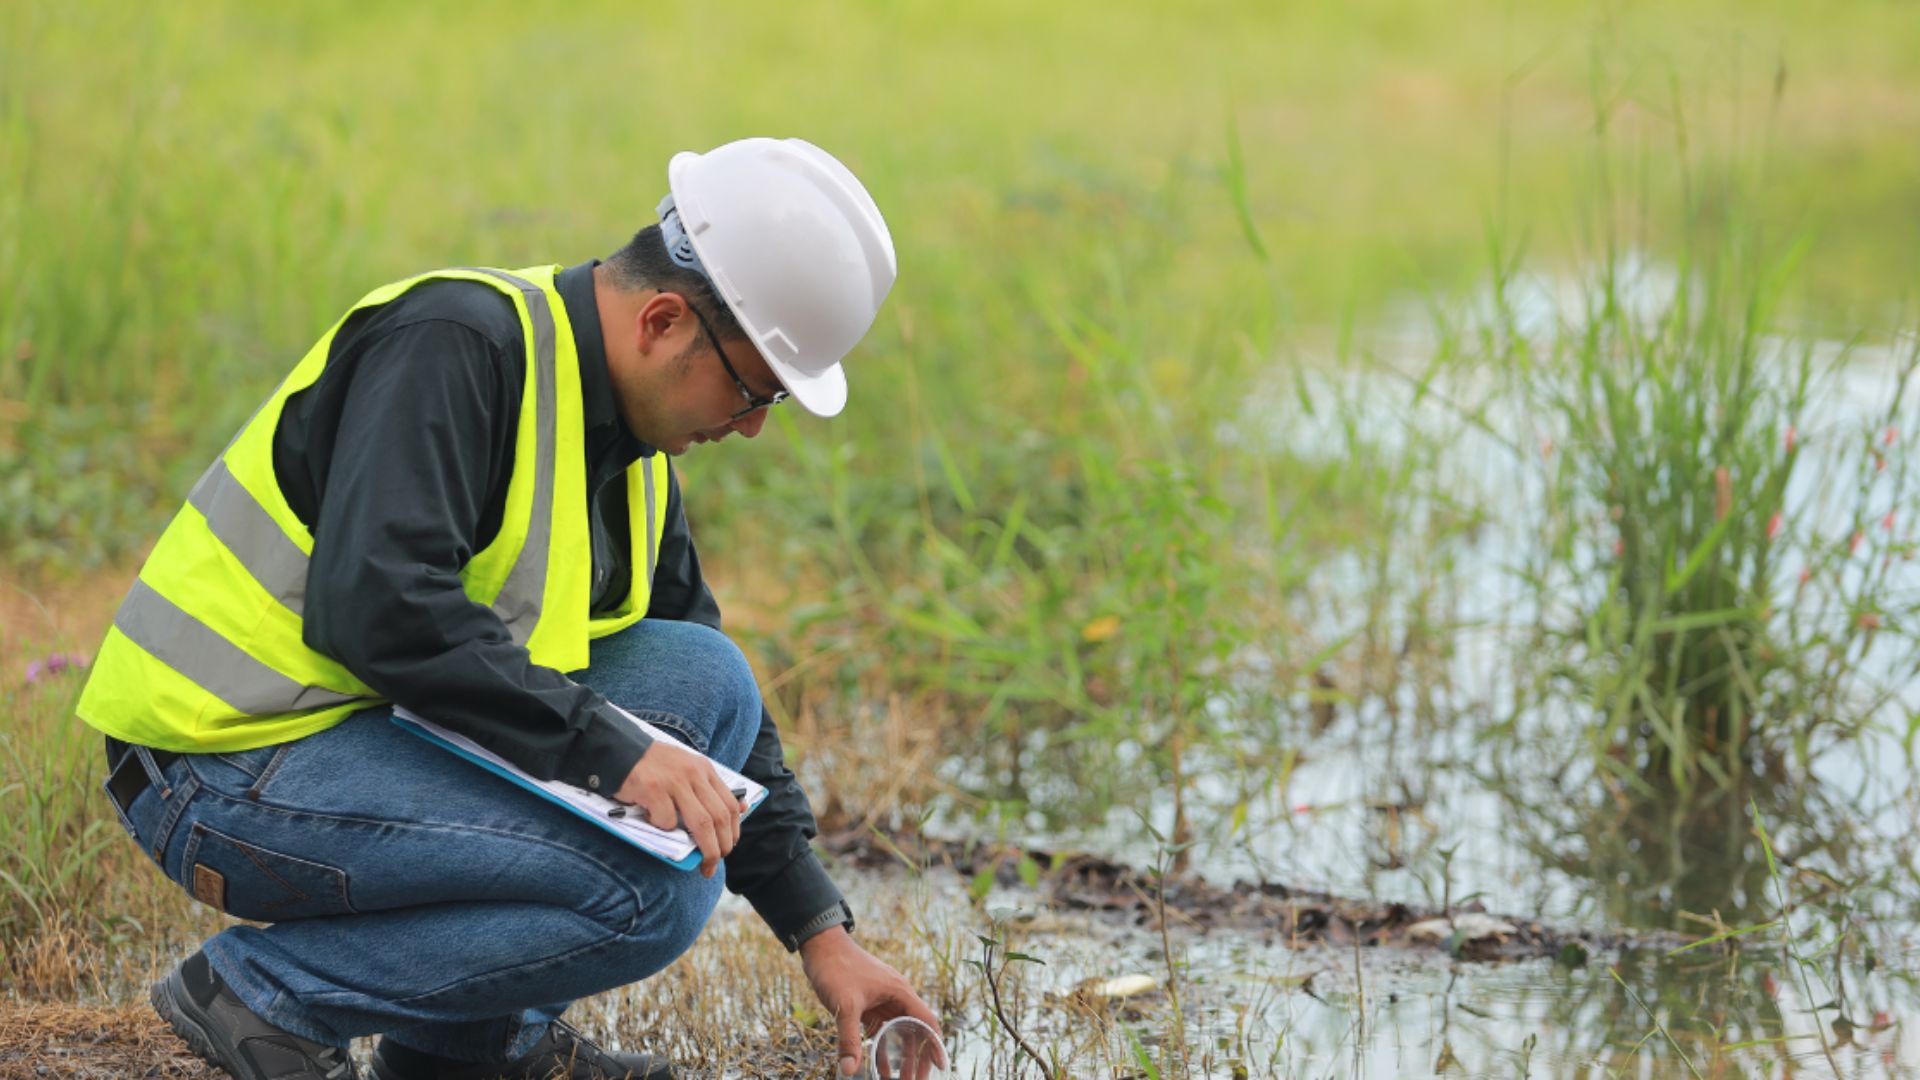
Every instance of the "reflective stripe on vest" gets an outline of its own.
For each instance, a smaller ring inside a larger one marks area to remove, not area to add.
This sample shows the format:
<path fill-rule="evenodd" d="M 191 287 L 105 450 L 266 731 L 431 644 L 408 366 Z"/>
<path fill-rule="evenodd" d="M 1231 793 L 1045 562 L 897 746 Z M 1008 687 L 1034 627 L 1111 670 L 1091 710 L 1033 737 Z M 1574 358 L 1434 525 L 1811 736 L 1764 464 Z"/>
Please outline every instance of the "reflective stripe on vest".
<path fill-rule="evenodd" d="M 657 565 L 657 550 L 658 534 L 654 526 L 656 520 L 656 490 L 654 472 L 651 461 L 642 464 L 644 483 L 644 495 L 646 510 L 646 565 L 649 576 Z"/>
<path fill-rule="evenodd" d="M 298 650 L 312 540 L 276 498 L 271 509 L 260 500 L 279 492 L 262 486 L 258 456 L 272 432 L 252 433 L 259 412 L 199 478 L 186 501 L 197 520 L 176 520 L 169 533 L 184 528 L 216 544 L 187 549 L 203 561 L 172 566 L 150 581 L 144 568 L 113 623 L 78 710 L 91 725 L 131 741 L 180 750 L 240 750 L 325 728 L 357 708 L 381 701 L 340 666 L 307 649 L 312 660 L 275 666 L 250 653 L 249 613 L 238 624 L 217 600 L 259 586 L 259 613 L 290 628 L 274 632 Z M 516 462 L 507 513 L 518 522 L 512 491 L 520 491 L 527 529 L 517 551 L 501 536 L 461 571 L 474 600 L 489 604 L 516 644 L 530 648 L 538 662 L 568 670 L 585 665 L 585 639 L 619 630 L 644 616 L 664 522 L 657 496 L 667 473 L 665 454 L 637 461 L 624 480 L 629 485 L 629 527 L 644 530 L 644 563 L 635 567 L 625 604 L 616 612 L 594 617 L 583 579 L 576 587 L 570 567 L 553 570 L 555 557 L 587 552 L 585 514 L 555 550 L 556 468 L 569 468 L 568 491 L 578 488 L 585 463 L 558 464 L 559 342 L 565 340 L 568 363 L 578 362 L 569 327 L 556 327 L 558 296 L 525 277 L 493 269 L 440 272 L 379 289 L 354 309 L 392 301 L 416 283 L 432 278 L 485 275 L 520 294 L 532 368 L 522 386 L 522 458 Z M 565 602 L 560 624 L 538 632 L 544 644 L 531 644 L 547 602 Z M 205 563 L 214 551 L 227 569 L 210 577 L 178 568 Z M 579 422 L 578 378 L 570 368 L 566 415 Z M 270 405 L 312 382 L 284 382 Z M 245 437 L 255 449 L 244 459 L 228 460 Z M 314 350 L 322 355 L 341 323 Z M 156 693 L 167 705 L 140 705 Z M 195 707 L 194 691 L 213 699 Z M 577 447 L 578 433 L 569 428 L 568 446 Z M 144 660 L 129 652 L 129 645 L 148 654 Z M 215 700 L 234 715 L 221 717 Z"/>
<path fill-rule="evenodd" d="M 258 661 L 138 579 L 116 616 L 113 625 L 134 642 L 240 713 L 259 714 L 301 711 L 357 700 L 352 696 L 300 684 Z"/>
<path fill-rule="evenodd" d="M 482 268 L 470 268 L 512 284 L 524 294 L 534 332 L 534 349 L 538 381 L 536 428 L 536 451 L 531 530 L 492 608 L 507 627 L 515 644 L 525 645 L 539 619 L 552 537 L 552 517 L 556 395 L 555 327 L 545 293 L 538 286 L 506 272 Z M 653 507 L 647 506 L 650 524 Z"/>
<path fill-rule="evenodd" d="M 238 711 L 255 714 L 292 712 L 354 700 L 352 696 L 300 684 L 254 659 L 143 583 L 137 582 L 114 619 L 115 627 L 181 674 Z M 546 296 L 538 286 L 503 271 L 476 269 L 516 286 L 525 295 L 534 330 L 534 354 L 538 381 L 533 506 L 529 535 L 492 607 L 517 644 L 525 644 L 539 618 L 550 544 L 555 432 L 555 329 Z M 213 462 L 187 500 L 206 516 L 209 528 L 267 592 L 296 614 L 303 614 L 309 559 L 228 469 L 223 456 Z M 647 473 L 647 523 L 652 524 L 654 511 L 651 469 Z M 649 528 L 649 567 L 653 564 L 652 532 Z"/>
<path fill-rule="evenodd" d="M 223 455 L 213 462 L 188 495 L 188 502 L 205 516 L 209 529 L 228 548 L 271 595 L 295 614 L 303 614 L 309 557 L 287 535 L 231 471 Z"/>

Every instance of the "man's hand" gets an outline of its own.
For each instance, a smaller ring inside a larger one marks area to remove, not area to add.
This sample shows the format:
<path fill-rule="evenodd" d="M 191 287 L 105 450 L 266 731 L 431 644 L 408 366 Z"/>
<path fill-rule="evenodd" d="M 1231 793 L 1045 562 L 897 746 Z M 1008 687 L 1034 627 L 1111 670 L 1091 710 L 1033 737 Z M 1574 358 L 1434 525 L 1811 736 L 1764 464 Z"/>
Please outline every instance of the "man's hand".
<path fill-rule="evenodd" d="M 915 1017 L 939 1032 L 939 1020 L 899 973 L 861 948 L 843 927 L 835 927 L 807 939 L 800 948 L 806 974 L 819 1000 L 835 1015 L 838 1027 L 840 1074 L 855 1075 L 861 1066 L 863 1029 L 874 1030 L 887 1021 L 902 1015 Z"/>
<path fill-rule="evenodd" d="M 614 796 L 615 800 L 644 807 L 647 823 L 666 831 L 684 826 L 702 854 L 700 873 L 710 878 L 737 843 L 745 804 L 733 796 L 707 758 L 667 739 L 656 739 L 643 753 Z"/>

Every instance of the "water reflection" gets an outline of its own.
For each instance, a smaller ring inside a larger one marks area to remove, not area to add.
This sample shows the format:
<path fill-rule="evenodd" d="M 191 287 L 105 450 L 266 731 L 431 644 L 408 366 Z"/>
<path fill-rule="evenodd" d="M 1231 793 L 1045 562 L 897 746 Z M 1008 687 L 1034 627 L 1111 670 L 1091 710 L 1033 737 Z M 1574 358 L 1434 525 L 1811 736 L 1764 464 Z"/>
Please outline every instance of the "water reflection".
<path fill-rule="evenodd" d="M 1553 567 L 1531 510 L 1550 501 L 1544 466 L 1513 448 L 1555 445 L 1551 419 L 1531 415 L 1492 391 L 1496 373 L 1461 369 L 1416 391 L 1371 370 L 1319 374 L 1277 373 L 1273 397 L 1250 408 L 1245 443 L 1336 454 L 1356 437 L 1390 455 L 1433 455 L 1420 485 L 1454 502 L 1504 508 L 1473 528 L 1393 552 L 1388 570 L 1355 563 L 1325 576 L 1327 637 L 1367 609 L 1384 583 L 1408 610 L 1383 635 L 1445 634 L 1436 663 L 1419 670 L 1396 656 L 1388 679 L 1366 670 L 1345 684 L 1353 701 L 1334 726 L 1296 724 L 1291 746 L 1299 761 L 1262 850 L 1237 862 L 1238 873 L 1257 869 L 1395 899 L 1432 898 L 1436 881 L 1513 909 L 1655 926 L 1685 925 L 1681 912 L 1756 915 L 1776 903 L 1753 818 L 1757 811 L 1784 863 L 1839 880 L 1862 880 L 1879 868 L 1911 864 L 1916 793 L 1898 733 L 1920 706 L 1913 651 L 1870 636 L 1848 657 L 1822 655 L 1820 639 L 1798 663 L 1839 662 L 1861 674 L 1859 700 L 1820 700 L 1801 715 L 1763 717 L 1776 734 L 1763 744 L 1748 743 L 1734 707 L 1704 708 L 1722 719 L 1721 745 L 1747 748 L 1725 783 L 1698 774 L 1679 785 L 1654 732 L 1622 740 L 1638 756 L 1598 768 L 1591 710 L 1555 697 L 1553 681 L 1585 641 L 1544 639 L 1527 628 L 1543 624 L 1542 607 L 1568 601 L 1525 577 Z M 1794 521 L 1844 523 L 1853 517 L 1849 436 L 1870 425 L 1878 435 L 1908 352 L 1814 341 L 1804 347 L 1833 369 L 1809 407 L 1796 446 L 1802 457 L 1785 495 Z M 1567 278 L 1524 277 L 1507 297 L 1517 334 L 1544 339 L 1580 328 L 1590 288 Z M 1620 306 L 1639 317 L 1662 311 L 1680 285 L 1670 268 L 1629 258 L 1618 282 Z M 1375 335 L 1369 348 L 1406 371 L 1429 371 L 1438 344 L 1425 304 L 1399 334 Z M 1763 646 L 1730 647 L 1716 669 L 1724 678 L 1819 685 L 1816 672 L 1752 669 L 1751 658 L 1772 659 Z M 1830 618 L 1832 611 L 1805 612 L 1804 566 L 1788 551 L 1773 578 L 1781 594 L 1772 602 L 1788 621 Z M 1920 565 L 1898 559 L 1871 560 L 1888 597 L 1920 596 Z M 1808 737 L 1808 732 L 1861 716 L 1880 724 L 1859 737 Z M 1789 364 L 1801 346 L 1769 339 L 1759 345 L 1767 363 Z M 1851 595 L 1865 564 L 1842 563 L 1831 592 Z M 1864 475 L 1878 500 L 1893 495 L 1877 466 Z M 1292 405 L 1305 394 L 1321 406 L 1312 416 Z M 1463 402 L 1477 410 L 1471 425 L 1453 408 Z M 1711 683 L 1696 671 L 1679 685 Z"/>
<path fill-rule="evenodd" d="M 1768 837 L 1789 878 L 1796 866 L 1847 866 L 1855 864 L 1856 830 L 1851 813 L 1834 805 L 1823 790 L 1766 780 L 1756 782 L 1742 778 L 1725 786 L 1677 791 L 1652 776 L 1648 791 L 1627 792 L 1595 782 L 1561 785 L 1494 774 L 1488 782 L 1522 825 L 1513 834 L 1542 866 L 1587 886 L 1594 912 L 1608 924 L 1700 931 L 1691 915 L 1714 912 L 1729 920 L 1755 921 L 1780 908 L 1780 899 L 1753 814 L 1774 831 Z M 1543 801 L 1543 788 L 1558 797 Z"/>

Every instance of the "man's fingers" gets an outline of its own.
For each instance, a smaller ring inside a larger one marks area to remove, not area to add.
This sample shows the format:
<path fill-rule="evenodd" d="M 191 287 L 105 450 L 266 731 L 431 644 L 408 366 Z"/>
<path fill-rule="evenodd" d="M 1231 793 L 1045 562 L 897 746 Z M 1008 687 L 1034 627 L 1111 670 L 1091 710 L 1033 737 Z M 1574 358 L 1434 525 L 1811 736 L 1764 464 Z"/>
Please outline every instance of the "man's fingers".
<path fill-rule="evenodd" d="M 711 771 L 693 759 L 677 759 L 673 796 L 681 822 L 703 854 L 702 873 L 710 876 L 717 861 L 722 855 L 715 826 L 716 819 L 705 790 L 705 775 Z"/>
<path fill-rule="evenodd" d="M 670 795 L 664 791 L 651 792 L 640 802 L 646 813 L 646 822 L 656 828 L 668 831 L 678 828 L 680 824 L 676 806 Z"/>
<path fill-rule="evenodd" d="M 894 998 L 904 1014 L 924 1023 L 934 1033 L 932 1039 L 923 1043 L 915 1039 L 920 1065 L 919 1073 L 923 1078 L 931 1066 L 936 1064 L 942 1068 L 949 1068 L 950 1064 L 946 1059 L 943 1044 L 938 1041 L 940 1029 L 939 1019 L 915 993 L 908 989 Z"/>
<path fill-rule="evenodd" d="M 862 1040 L 860 1015 L 854 1007 L 843 1006 L 837 1016 L 841 1075 L 856 1075 L 861 1063 Z"/>
<path fill-rule="evenodd" d="M 720 853 L 723 857 L 731 852 L 735 842 L 737 814 L 736 803 L 714 776 L 712 783 L 701 789 L 702 800 L 713 820 Z"/>
<path fill-rule="evenodd" d="M 726 855 L 724 823 L 715 816 L 705 793 L 697 786 L 689 792 L 690 805 L 684 813 L 690 822 L 689 830 L 703 853 L 702 873 L 710 877 L 720 859 Z"/>
<path fill-rule="evenodd" d="M 708 782 L 702 789 L 703 797 L 715 819 L 717 831 L 723 843 L 721 855 L 729 855 L 738 840 L 739 831 L 740 805 L 717 775 L 708 769 L 706 776 Z"/>
<path fill-rule="evenodd" d="M 701 873 L 710 877 L 723 854 L 720 848 L 714 822 L 708 811 L 695 799 L 689 799 L 691 804 L 683 812 L 683 825 L 702 854 Z"/>
<path fill-rule="evenodd" d="M 663 751 L 650 746 L 622 787 L 619 797 L 639 804 L 645 811 L 647 823 L 664 830 L 684 829 L 702 854 L 701 872 L 710 878 L 739 841 L 742 805 L 713 770 L 710 761 L 691 750 L 667 742 Z"/>

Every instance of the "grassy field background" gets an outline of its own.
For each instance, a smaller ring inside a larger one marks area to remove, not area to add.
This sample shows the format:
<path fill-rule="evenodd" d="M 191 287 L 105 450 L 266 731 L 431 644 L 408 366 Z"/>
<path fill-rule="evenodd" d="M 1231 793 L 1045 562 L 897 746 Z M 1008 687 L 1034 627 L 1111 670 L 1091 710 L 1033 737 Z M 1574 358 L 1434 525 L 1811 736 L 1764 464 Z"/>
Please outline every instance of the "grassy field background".
<path fill-rule="evenodd" d="M 926 348 L 971 357 L 970 372 L 1009 361 L 956 329 L 1018 314 L 993 311 L 1016 267 L 1067 282 L 1087 276 L 1104 245 L 1162 243 L 1198 296 L 1217 294 L 1250 269 L 1230 241 L 1241 225 L 1219 182 L 1229 119 L 1239 123 L 1252 218 L 1274 253 L 1278 288 L 1302 319 L 1332 320 L 1424 279 L 1455 280 L 1478 269 L 1484 222 L 1504 196 L 1549 254 L 1562 250 L 1589 197 L 1595 119 L 1661 150 L 1690 143 L 1695 184 L 1708 187 L 1739 168 L 1766 176 L 1747 193 L 1776 229 L 1819 229 L 1818 291 L 1849 313 L 1876 311 L 1911 267 L 1900 228 L 1916 164 L 1915 24 L 1897 3 L 1844 4 L 1816 15 L 1803 5 L 1684 3 L 1662 5 L 1362 3 L 1332 7 L 1223 3 L 1109 8 L 836 4 L 647 12 L 584 3 L 545 19 L 511 6 L 421 4 L 377 20 L 317 9 L 269 13 L 241 6 L 8 5 L 6 31 L 5 333 L 15 350 L 4 389 L 12 403 L 196 400 L 238 365 L 265 378 L 371 282 L 442 262 L 567 260 L 608 250 L 649 217 L 669 154 L 753 132 L 803 133 L 856 163 L 894 222 L 904 273 L 889 323 L 917 320 Z M 1681 155 L 1663 154 L 1644 182 L 1654 208 L 1673 209 Z M 1175 190 L 1184 211 L 1180 236 L 1142 214 L 1144 201 Z"/>
<path fill-rule="evenodd" d="M 1777 444 L 1798 417 L 1791 394 L 1749 394 L 1756 336 L 1786 332 L 1879 346 L 1911 324 L 1920 183 L 1920 15 L 1902 3 L 1542 3 L 824 4 L 669 7 L 423 3 L 397 8 L 22 1 L 0 6 L 0 794 L 20 842 L 1 864 L 0 935 L 15 992 L 68 997 L 81 990 L 58 958 L 76 942 L 139 944 L 160 925 L 194 927 L 184 900 L 157 899 L 96 796 L 94 741 L 69 718 L 80 669 L 151 538 L 209 457 L 337 314 L 372 286 L 436 265 L 574 262 L 610 252 L 652 217 L 670 154 L 753 134 L 801 135 L 846 159 L 886 211 L 900 256 L 900 283 L 851 368 L 849 412 L 830 424 L 779 411 L 760 440 L 691 454 L 680 465 L 709 572 L 802 758 L 829 780 L 886 760 L 939 761 L 960 745 L 987 749 L 943 794 L 1001 828 L 1043 805 L 1065 824 L 1098 820 L 1132 793 L 1173 793 L 1172 837 L 1240 831 L 1285 784 L 1302 738 L 1340 710 L 1446 682 L 1450 549 L 1503 512 L 1464 497 L 1436 464 L 1446 435 L 1380 430 L 1374 342 L 1535 268 L 1569 274 L 1623 252 L 1660 266 L 1724 269 L 1696 298 L 1709 332 L 1648 334 L 1606 319 L 1624 341 L 1540 359 L 1483 326 L 1434 337 L 1456 374 L 1506 384 L 1573 432 L 1545 489 L 1576 507 L 1647 515 L 1644 544 L 1598 556 L 1558 540 L 1547 561 L 1607 583 L 1554 642 L 1585 659 L 1541 677 L 1591 707 L 1598 774 L 1660 771 L 1665 802 L 1808 758 L 1795 728 L 1851 743 L 1881 720 L 1841 686 L 1861 656 L 1912 637 L 1914 596 L 1850 577 L 1845 603 L 1805 623 L 1783 621 L 1768 592 L 1796 564 L 1834 572 L 1866 533 L 1872 559 L 1911 559 L 1920 481 L 1908 466 L 1915 424 L 1891 401 L 1847 459 L 1859 505 L 1832 522 L 1788 515 L 1795 558 L 1770 557 L 1785 494 Z M 1676 386 L 1636 448 L 1589 418 L 1652 385 Z M 827 782 L 820 798 L 835 813 L 887 822 L 924 808 Z M 1763 700 L 1779 738 L 1749 757 L 1717 734 L 1720 721 Z M 1730 795 L 1711 813 L 1750 857 L 1758 850 Z M 1609 486 L 1637 469 L 1660 491 L 1624 501 Z M 1633 666 L 1684 638 L 1695 648 L 1672 668 Z M 1266 435 L 1309 423 L 1332 433 L 1317 446 Z M 1585 372 L 1596 398 L 1538 376 Z"/>

